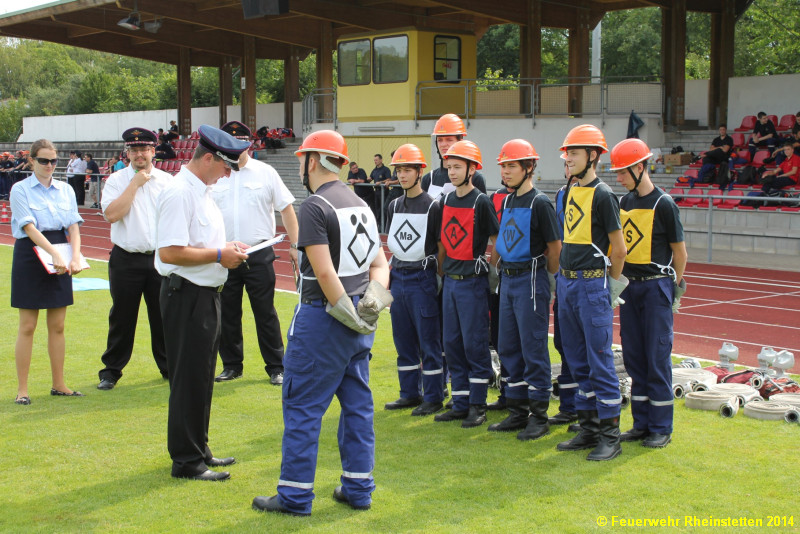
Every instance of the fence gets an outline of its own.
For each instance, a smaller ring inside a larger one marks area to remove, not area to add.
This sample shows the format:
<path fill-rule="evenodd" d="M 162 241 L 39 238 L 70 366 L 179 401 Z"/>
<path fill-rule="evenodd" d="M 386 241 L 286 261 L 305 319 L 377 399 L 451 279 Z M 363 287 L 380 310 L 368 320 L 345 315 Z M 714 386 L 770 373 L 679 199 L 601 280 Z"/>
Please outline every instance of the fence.
<path fill-rule="evenodd" d="M 337 125 L 336 102 L 336 92 L 334 88 L 323 88 L 316 89 L 307 95 L 302 102 L 302 127 L 304 133 L 310 130 L 313 124 L 320 123 L 332 123 L 334 130 Z"/>

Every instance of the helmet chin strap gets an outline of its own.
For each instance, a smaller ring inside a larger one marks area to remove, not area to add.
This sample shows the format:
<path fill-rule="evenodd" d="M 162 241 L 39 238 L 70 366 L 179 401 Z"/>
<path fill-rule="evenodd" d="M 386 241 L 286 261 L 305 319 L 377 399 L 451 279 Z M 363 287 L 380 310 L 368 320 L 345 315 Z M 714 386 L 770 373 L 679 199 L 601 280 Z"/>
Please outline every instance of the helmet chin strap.
<path fill-rule="evenodd" d="M 473 163 L 468 160 L 463 160 L 467 163 L 467 167 L 464 179 L 461 183 L 455 186 L 457 188 L 466 185 L 469 181 L 470 180 L 469 171 Z"/>
<path fill-rule="evenodd" d="M 591 155 L 592 149 L 588 147 L 585 148 L 587 155 L 587 162 L 585 167 L 580 173 L 570 176 L 580 180 L 584 177 L 595 160 L 592 160 Z"/>
<path fill-rule="evenodd" d="M 314 194 L 314 191 L 311 189 L 309 181 L 309 168 L 310 152 L 305 152 L 304 172 L 303 173 L 302 183 L 310 194 Z"/>
<path fill-rule="evenodd" d="M 403 187 L 403 204 L 405 208 L 407 205 L 407 191 L 413 188 L 420 182 L 422 174 L 422 168 L 419 166 L 417 166 L 417 177 L 415 181 L 412 185 L 407 188 Z"/>
<path fill-rule="evenodd" d="M 516 186 L 506 186 L 511 188 L 516 192 L 522 186 L 525 181 L 526 180 L 531 178 L 536 167 L 536 165 L 535 161 L 534 161 L 530 169 L 525 171 L 525 175 L 518 185 Z"/>
<path fill-rule="evenodd" d="M 634 181 L 634 188 L 631 190 L 638 198 L 639 194 L 638 188 L 641 182 L 644 172 L 644 166 L 641 173 L 637 176 L 633 169 L 635 165 L 629 167 L 627 169 L 631 176 Z"/>

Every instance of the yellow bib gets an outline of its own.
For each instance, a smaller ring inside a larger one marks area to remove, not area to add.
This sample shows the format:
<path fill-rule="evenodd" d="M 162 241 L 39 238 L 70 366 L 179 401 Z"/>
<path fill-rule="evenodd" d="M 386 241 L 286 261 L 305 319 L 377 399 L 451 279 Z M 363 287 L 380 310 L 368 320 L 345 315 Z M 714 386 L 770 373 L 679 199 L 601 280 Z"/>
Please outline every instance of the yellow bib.
<path fill-rule="evenodd" d="M 635 209 L 630 211 L 620 210 L 620 214 L 623 234 L 627 250 L 626 263 L 639 264 L 650 264 L 652 261 L 651 253 L 654 216 L 655 209 Z"/>
<path fill-rule="evenodd" d="M 591 226 L 593 197 L 595 191 L 594 187 L 571 187 L 568 193 L 568 197 L 567 206 L 564 219 L 564 243 L 589 245 L 592 244 L 592 230 Z"/>

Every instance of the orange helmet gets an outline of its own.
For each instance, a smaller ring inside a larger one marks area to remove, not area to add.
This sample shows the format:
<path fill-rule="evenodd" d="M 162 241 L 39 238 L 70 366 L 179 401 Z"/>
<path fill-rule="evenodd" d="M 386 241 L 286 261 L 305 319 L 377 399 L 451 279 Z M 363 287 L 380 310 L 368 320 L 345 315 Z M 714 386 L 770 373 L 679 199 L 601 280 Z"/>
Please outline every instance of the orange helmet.
<path fill-rule="evenodd" d="M 631 139 L 626 139 L 617 144 L 610 152 L 611 167 L 610 171 L 615 171 L 622 170 L 647 160 L 653 155 L 647 145 L 640 139 L 633 138 Z"/>
<path fill-rule="evenodd" d="M 455 114 L 450 113 L 442 116 L 438 119 L 431 134 L 433 137 L 444 136 L 466 136 L 467 134 L 463 121 Z"/>
<path fill-rule="evenodd" d="M 420 165 L 423 169 L 427 167 L 422 151 L 415 144 L 405 144 L 397 148 L 391 160 L 391 165 L 395 166 L 406 165 Z"/>
<path fill-rule="evenodd" d="M 0 154 L 3 157 L 10 157 L 11 155 L 11 154 L 7 152 L 2 152 L 4 153 Z"/>
<path fill-rule="evenodd" d="M 533 146 L 528 141 L 521 139 L 514 139 L 509 141 L 508 141 L 502 146 L 501 151 L 497 158 L 498 165 L 503 163 L 531 159 L 536 160 L 540 159 Z"/>
<path fill-rule="evenodd" d="M 560 150 L 565 151 L 571 147 L 596 147 L 600 149 L 600 154 L 604 153 L 608 151 L 607 143 L 603 134 L 597 127 L 589 124 L 577 126 L 570 131 L 565 138 Z"/>
<path fill-rule="evenodd" d="M 338 132 L 331 130 L 320 130 L 307 136 L 295 154 L 297 156 L 307 152 L 316 152 L 344 159 L 346 165 L 349 161 L 347 145 L 343 137 Z"/>
<path fill-rule="evenodd" d="M 444 160 L 450 157 L 455 157 L 471 161 L 477 164 L 476 169 L 482 169 L 482 158 L 480 150 L 473 142 L 465 140 L 461 140 L 452 145 L 444 156 Z"/>

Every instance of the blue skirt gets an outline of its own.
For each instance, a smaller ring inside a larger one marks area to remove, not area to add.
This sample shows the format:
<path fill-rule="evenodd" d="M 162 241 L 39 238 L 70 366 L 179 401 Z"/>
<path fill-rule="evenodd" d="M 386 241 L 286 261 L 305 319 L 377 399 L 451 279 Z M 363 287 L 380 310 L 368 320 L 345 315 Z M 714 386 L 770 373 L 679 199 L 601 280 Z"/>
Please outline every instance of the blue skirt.
<path fill-rule="evenodd" d="M 72 280 L 69 274 L 57 275 L 48 273 L 35 253 L 33 241 L 29 238 L 16 239 L 14 248 L 11 277 L 11 304 L 12 308 L 31 309 L 48 309 L 65 307 L 73 304 Z M 63 230 L 41 232 L 52 244 L 67 243 L 67 238 Z"/>

